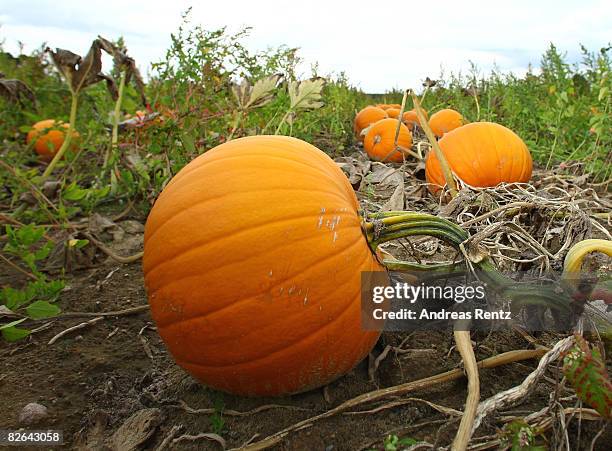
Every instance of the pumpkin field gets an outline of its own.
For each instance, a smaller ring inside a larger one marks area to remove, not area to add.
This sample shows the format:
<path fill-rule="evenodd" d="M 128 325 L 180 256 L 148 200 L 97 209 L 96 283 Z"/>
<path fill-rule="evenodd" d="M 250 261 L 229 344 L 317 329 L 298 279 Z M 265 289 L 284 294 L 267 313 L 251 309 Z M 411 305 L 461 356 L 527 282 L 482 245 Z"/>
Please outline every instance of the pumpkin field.
<path fill-rule="evenodd" d="M 580 63 L 571 63 L 553 44 L 524 76 L 498 71 L 432 75 L 418 85 L 369 94 L 351 85 L 351 73 L 300 73 L 300 50 L 282 46 L 255 53 L 244 43 L 248 31 L 211 30 L 185 22 L 174 35 L 166 53 L 145 70 L 130 54 L 130 41 L 100 35 L 85 53 L 55 47 L 52 40 L 33 52 L 16 54 L 0 49 L 0 431 L 62 431 L 62 443 L 46 443 L 46 449 L 119 450 L 412 450 L 416 449 L 607 450 L 612 442 L 612 359 L 612 47 L 582 50 Z M 364 285 L 376 273 L 385 286 L 442 279 L 480 280 L 512 311 L 513 326 L 494 329 L 456 321 L 438 328 L 392 329 L 398 318 L 375 330 L 364 327 Z M 21 442 L 18 449 L 40 449 L 29 442 Z"/>

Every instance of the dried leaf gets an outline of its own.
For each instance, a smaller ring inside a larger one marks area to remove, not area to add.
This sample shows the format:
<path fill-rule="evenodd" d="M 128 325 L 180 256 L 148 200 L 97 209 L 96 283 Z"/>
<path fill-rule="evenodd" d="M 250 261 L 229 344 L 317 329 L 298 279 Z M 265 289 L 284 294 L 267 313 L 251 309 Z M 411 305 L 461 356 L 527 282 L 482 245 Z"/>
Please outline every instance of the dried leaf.
<path fill-rule="evenodd" d="M 49 47 L 45 51 L 50 54 L 52 60 L 67 81 L 73 93 L 78 93 L 83 89 L 105 79 L 110 92 L 114 99 L 116 99 L 116 90 L 113 80 L 109 77 L 101 73 L 102 66 L 101 55 L 101 41 L 97 39 L 92 42 L 90 49 L 84 58 L 68 50 L 58 49 L 54 52 Z"/>
<path fill-rule="evenodd" d="M 232 85 L 232 91 L 237 101 L 238 105 L 241 110 L 246 110 L 250 108 L 258 108 L 270 102 L 274 98 L 274 93 L 282 79 L 282 75 L 276 74 L 257 80 L 253 86 L 245 79 L 238 85 Z"/>
<path fill-rule="evenodd" d="M 111 449 L 124 451 L 142 449 L 144 444 L 151 436 L 163 421 L 163 415 L 160 409 L 154 408 L 148 408 L 137 411 L 130 417 L 115 431 L 110 440 Z"/>
<path fill-rule="evenodd" d="M 382 206 L 382 211 L 398 211 L 404 209 L 405 199 L 404 187 L 403 182 L 397 186 L 392 195 L 386 203 Z"/>
<path fill-rule="evenodd" d="M 586 340 L 582 336 L 575 334 L 576 344 L 564 357 L 563 362 L 563 371 L 568 380 L 574 388 L 579 399 L 595 409 L 599 414 L 606 418 L 612 418 L 612 384 L 608 376 L 607 371 L 599 350 L 595 347 L 591 348 Z"/>
<path fill-rule="evenodd" d="M 136 88 L 141 97 L 142 105 L 148 105 L 144 91 L 145 85 L 141 75 L 135 63 L 135 60 L 127 55 L 127 49 L 121 48 L 114 43 L 98 35 L 101 47 L 105 52 L 112 56 L 115 67 L 116 70 L 120 72 L 125 71 L 126 75 L 125 83 L 127 84 L 131 81 L 133 77 Z"/>
<path fill-rule="evenodd" d="M 291 110 L 309 110 L 321 108 L 325 104 L 321 101 L 322 97 L 322 91 L 326 83 L 325 79 L 318 77 L 302 81 L 292 81 L 289 83 L 288 90 L 291 102 Z"/>
<path fill-rule="evenodd" d="M 18 103 L 23 106 L 24 104 L 23 100 L 26 99 L 35 104 L 36 99 L 34 93 L 24 82 L 16 79 L 5 79 L 4 74 L 0 73 L 0 96 L 5 97 L 9 102 Z"/>
<path fill-rule="evenodd" d="M 433 87 L 437 85 L 437 81 L 435 80 L 430 79 L 430 77 L 426 77 L 426 78 L 422 85 L 424 86 L 422 87 Z"/>

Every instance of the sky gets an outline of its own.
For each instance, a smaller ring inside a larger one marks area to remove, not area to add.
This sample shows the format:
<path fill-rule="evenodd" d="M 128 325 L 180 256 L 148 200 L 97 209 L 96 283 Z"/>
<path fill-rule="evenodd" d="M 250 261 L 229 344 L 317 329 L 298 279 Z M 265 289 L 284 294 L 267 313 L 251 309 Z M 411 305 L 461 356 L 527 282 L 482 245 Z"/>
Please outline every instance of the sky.
<path fill-rule="evenodd" d="M 124 0 L 86 1 L 52 0 L 0 0 L 0 36 L 4 49 L 14 53 L 18 50 L 18 41 L 22 41 L 26 53 L 46 42 L 51 47 L 65 48 L 83 55 L 98 33 L 109 40 L 124 36 L 130 55 L 134 57 L 141 71 L 146 74 L 150 63 L 160 60 L 170 43 L 170 34 L 178 29 L 183 12 L 192 5 L 191 22 L 212 30 L 226 25 L 231 32 L 246 26 L 254 27 L 245 43 L 253 52 L 281 45 L 300 48 L 299 55 L 303 58 L 302 73 L 308 77 L 312 63 L 318 62 L 320 75 L 345 71 L 352 84 L 370 93 L 381 93 L 394 88 L 419 88 L 424 77 L 437 78 L 440 72 L 468 72 L 471 60 L 483 74 L 496 67 L 502 71 L 523 74 L 530 63 L 537 66 L 543 53 L 552 41 L 573 62 L 580 60 L 580 43 L 592 50 L 597 50 L 612 41 L 612 1 L 517 0 L 500 2 L 475 0 L 453 1 L 439 0 L 416 2 L 407 0 L 351 1 L 316 0 L 304 1 L 250 1 Z"/>

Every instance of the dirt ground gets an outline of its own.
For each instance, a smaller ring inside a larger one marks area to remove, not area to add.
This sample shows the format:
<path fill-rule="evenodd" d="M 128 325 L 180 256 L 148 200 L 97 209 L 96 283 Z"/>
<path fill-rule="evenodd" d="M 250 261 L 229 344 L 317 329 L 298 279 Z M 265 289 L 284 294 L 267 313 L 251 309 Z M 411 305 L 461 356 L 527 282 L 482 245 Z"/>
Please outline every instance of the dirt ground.
<path fill-rule="evenodd" d="M 0 342 L 0 429 L 19 429 L 19 413 L 26 404 L 36 402 L 48 407 L 48 416 L 35 427 L 59 429 L 64 432 L 65 448 L 86 449 L 157 449 L 163 444 L 164 449 L 223 449 L 214 436 L 192 439 L 202 433 L 218 433 L 226 442 L 226 448 L 236 448 L 248 442 L 259 440 L 300 421 L 326 411 L 349 399 L 369 391 L 431 376 L 460 366 L 460 357 L 453 349 L 452 333 L 448 332 L 384 333 L 372 354 L 375 358 L 389 345 L 400 346 L 405 352 L 389 352 L 371 378 L 367 359 L 352 371 L 324 388 L 297 395 L 280 398 L 243 398 L 217 392 L 196 382 L 173 362 L 156 332 L 148 310 L 128 315 L 111 316 L 61 337 L 51 345 L 49 340 L 64 329 L 91 319 L 87 317 L 54 319 L 48 327 L 17 343 Z M 419 399 L 375 412 L 366 412 L 395 399 L 367 405 L 321 420 L 288 435 L 270 449 L 281 450 L 350 450 L 383 449 L 383 439 L 390 434 L 424 440 L 437 446 L 449 446 L 458 425 L 457 417 L 437 410 L 425 401 L 461 411 L 466 395 L 466 379 L 461 379 L 405 395 Z M 68 285 L 61 298 L 63 312 L 109 312 L 147 305 L 140 262 L 121 265 L 99 253 L 94 262 L 67 275 Z M 537 361 L 527 360 L 481 371 L 482 399 L 519 384 L 536 367 Z M 493 333 L 475 332 L 476 358 L 481 359 L 515 349 L 533 349 L 533 345 L 515 331 Z M 111 231 L 123 252 L 138 250 L 142 240 L 141 217 L 128 216 L 104 233 L 112 240 Z M 561 378 L 556 367 L 551 367 L 535 391 L 526 401 L 502 414 L 525 415 L 546 406 L 555 381 Z M 583 421 L 580 427 L 580 449 L 587 449 L 602 423 Z M 607 449 L 612 440 L 611 427 L 598 440 L 595 449 Z M 13 281 L 16 275 L 4 267 L 0 272 L 0 285 Z M 477 437 L 495 434 L 495 426 L 488 422 L 476 432 Z M 538 337 L 539 344 L 553 345 L 560 337 L 544 333 Z M 572 421 L 569 434 L 578 434 L 577 421 Z"/>

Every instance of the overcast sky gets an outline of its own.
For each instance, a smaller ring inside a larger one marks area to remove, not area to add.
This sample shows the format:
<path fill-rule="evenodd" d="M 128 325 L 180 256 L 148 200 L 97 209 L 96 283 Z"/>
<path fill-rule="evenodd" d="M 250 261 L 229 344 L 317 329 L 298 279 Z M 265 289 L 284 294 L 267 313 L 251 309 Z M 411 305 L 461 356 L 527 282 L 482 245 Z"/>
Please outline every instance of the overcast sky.
<path fill-rule="evenodd" d="M 145 74 L 150 62 L 160 60 L 169 44 L 170 33 L 176 30 L 181 20 L 181 13 L 193 4 L 192 21 L 212 30 L 227 25 L 233 32 L 244 26 L 252 26 L 253 30 L 246 44 L 255 51 L 282 44 L 301 48 L 300 55 L 305 60 L 304 73 L 309 74 L 310 64 L 318 60 L 321 74 L 346 71 L 352 83 L 368 92 L 383 92 L 392 88 L 418 87 L 426 75 L 435 78 L 443 67 L 446 72 L 467 71 L 471 60 L 485 73 L 495 64 L 502 70 L 523 74 L 530 62 L 537 66 L 544 51 L 552 41 L 574 61 L 579 59 L 580 42 L 595 51 L 612 40 L 612 1 L 538 1 L 454 1 L 438 0 L 419 2 L 407 0 L 349 1 L 252 1 L 120 0 L 90 1 L 0 0 L 0 36 L 6 50 L 16 52 L 18 41 L 24 42 L 26 53 L 46 41 L 50 47 L 66 48 L 83 54 L 98 33 L 111 40 L 124 35 L 128 50 Z"/>

